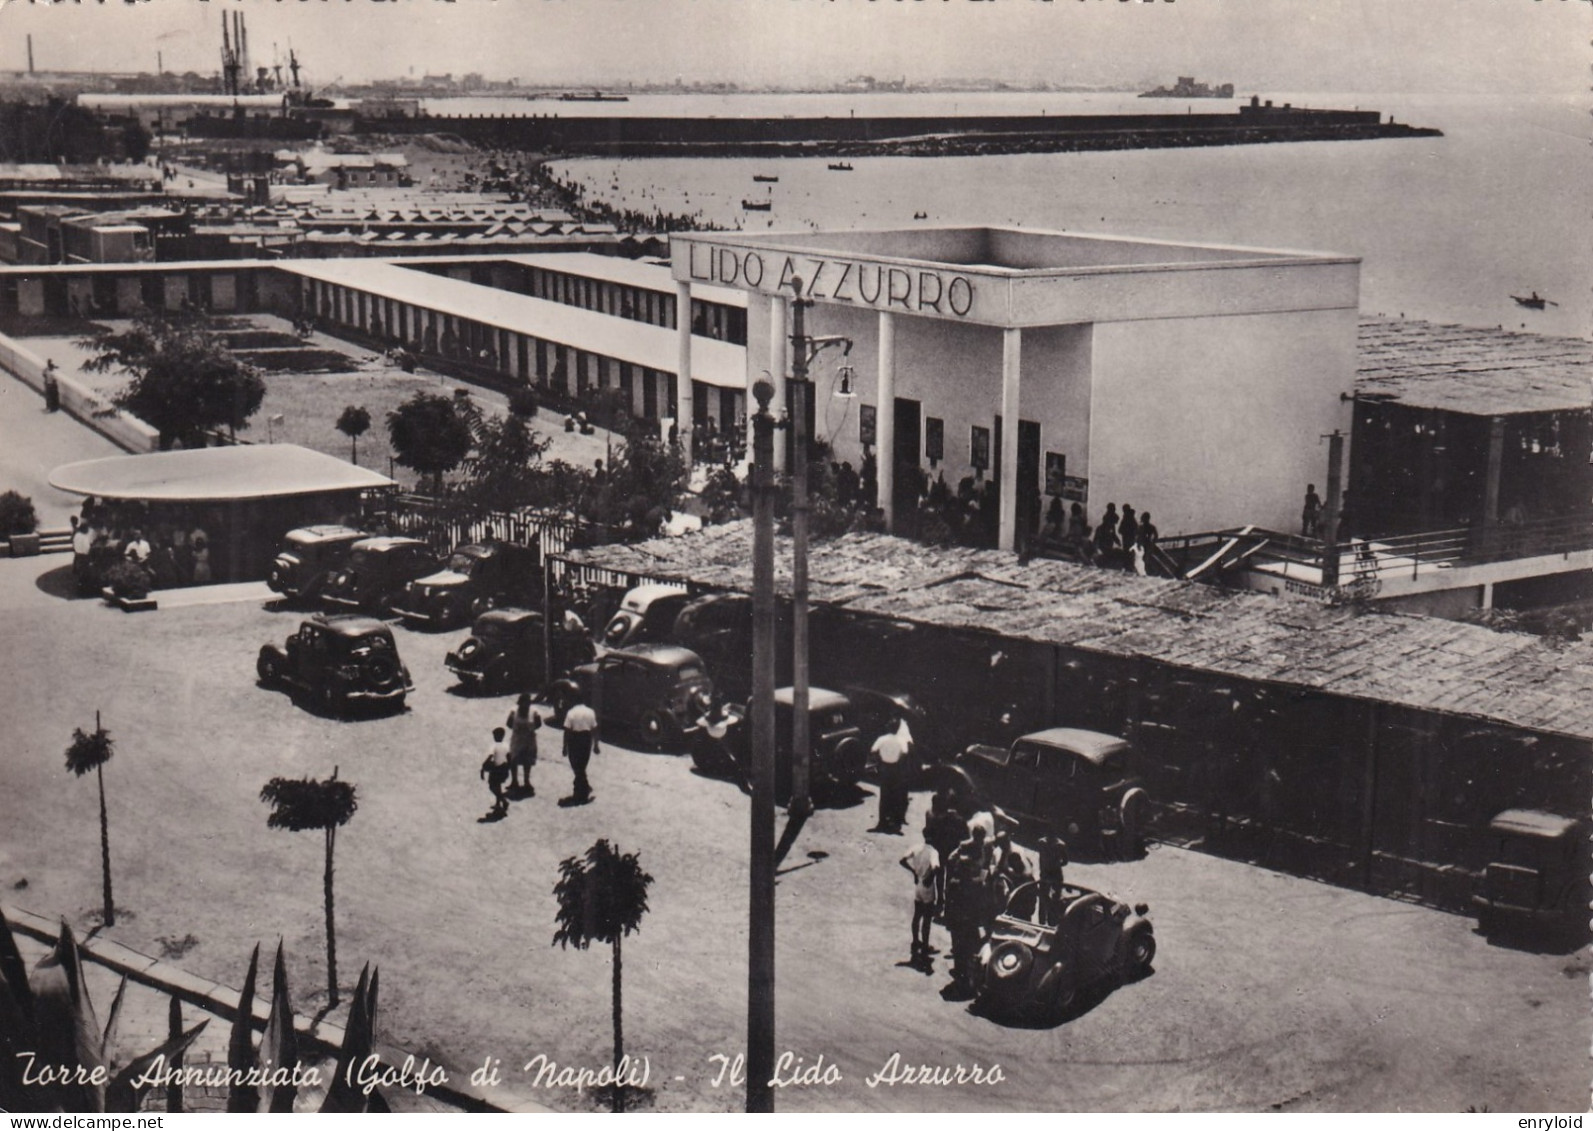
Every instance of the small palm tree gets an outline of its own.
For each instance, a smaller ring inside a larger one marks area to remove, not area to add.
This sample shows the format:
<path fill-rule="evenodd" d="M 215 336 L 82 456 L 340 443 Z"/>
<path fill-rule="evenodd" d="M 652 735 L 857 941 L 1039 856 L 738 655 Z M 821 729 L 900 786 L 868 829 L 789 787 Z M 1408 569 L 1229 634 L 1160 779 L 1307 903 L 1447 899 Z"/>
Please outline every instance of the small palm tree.
<path fill-rule="evenodd" d="M 362 406 L 348 405 L 342 412 L 336 423 L 336 428 L 351 439 L 351 462 L 357 463 L 357 439 L 370 428 L 371 418 L 367 409 Z"/>
<path fill-rule="evenodd" d="M 624 1056 L 622 1010 L 622 937 L 640 929 L 640 920 L 648 910 L 647 892 L 654 878 L 640 868 L 637 854 L 621 854 L 604 839 L 598 840 L 583 857 L 568 857 L 559 866 L 560 877 L 553 891 L 559 904 L 553 944 L 587 950 L 592 942 L 607 943 L 613 947 L 612 976 L 612 1017 L 614 1033 L 613 1060 L 617 1076 Z M 622 1089 L 617 1077 L 611 1099 L 615 1112 L 623 1109 Z"/>
<path fill-rule="evenodd" d="M 102 857 L 103 903 L 103 922 L 107 928 L 115 925 L 108 834 L 108 818 L 103 778 L 103 766 L 114 754 L 114 745 L 109 734 L 101 725 L 99 712 L 96 712 L 96 725 L 93 733 L 86 733 L 80 728 L 75 728 L 72 741 L 65 753 L 66 768 L 80 778 L 91 770 L 95 772 L 98 784 Z"/>
<path fill-rule="evenodd" d="M 356 790 L 352 783 L 338 781 L 336 767 L 328 780 L 273 778 L 262 789 L 260 799 L 272 806 L 267 827 L 299 831 L 314 829 L 323 831 L 325 844 L 324 893 L 328 971 L 329 1006 L 339 1005 L 334 918 L 334 854 L 336 829 L 347 823 L 357 809 Z"/>

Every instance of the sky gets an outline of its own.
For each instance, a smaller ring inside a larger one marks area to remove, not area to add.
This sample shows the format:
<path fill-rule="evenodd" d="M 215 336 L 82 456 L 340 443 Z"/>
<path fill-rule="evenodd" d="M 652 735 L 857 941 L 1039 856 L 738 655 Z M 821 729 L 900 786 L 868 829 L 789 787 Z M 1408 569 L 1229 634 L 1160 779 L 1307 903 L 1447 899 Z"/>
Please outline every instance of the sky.
<path fill-rule="evenodd" d="M 819 86 L 865 74 L 914 82 L 979 78 L 1133 88 L 1182 74 L 1253 90 L 1472 93 L 1573 93 L 1586 90 L 1593 32 L 1593 4 L 1586 0 L 108 0 L 0 0 L 0 70 L 26 68 L 26 35 L 32 34 L 38 69 L 154 71 L 159 50 L 167 70 L 217 72 L 222 11 L 244 11 L 255 63 L 269 63 L 274 43 L 284 59 L 291 42 L 312 85 L 431 73 L 477 73 L 530 86 L 632 82 L 733 82 L 746 86 Z"/>

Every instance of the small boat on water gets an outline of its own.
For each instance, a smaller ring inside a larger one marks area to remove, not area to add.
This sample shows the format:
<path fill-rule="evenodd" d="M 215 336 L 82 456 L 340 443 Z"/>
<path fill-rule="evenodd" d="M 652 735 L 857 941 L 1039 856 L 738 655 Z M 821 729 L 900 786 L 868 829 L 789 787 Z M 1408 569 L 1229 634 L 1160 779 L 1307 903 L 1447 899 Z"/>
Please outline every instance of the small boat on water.
<path fill-rule="evenodd" d="M 1528 296 L 1511 295 L 1512 299 L 1520 306 L 1531 309 L 1542 310 L 1547 306 L 1558 306 L 1559 304 L 1538 295 L 1535 290 Z"/>
<path fill-rule="evenodd" d="M 606 93 L 599 90 L 594 90 L 590 92 L 567 92 L 560 95 L 558 100 L 566 102 L 629 102 L 628 95 Z"/>
<path fill-rule="evenodd" d="M 853 166 L 848 162 L 842 162 L 829 163 L 828 169 L 832 171 L 853 171 Z"/>
<path fill-rule="evenodd" d="M 755 211 L 770 211 L 772 207 L 772 201 L 768 200 L 764 200 L 760 201 L 743 199 L 741 203 L 744 210 Z"/>
<path fill-rule="evenodd" d="M 779 179 L 778 175 L 754 174 L 752 178 L 754 182 L 763 183 L 778 183 Z"/>

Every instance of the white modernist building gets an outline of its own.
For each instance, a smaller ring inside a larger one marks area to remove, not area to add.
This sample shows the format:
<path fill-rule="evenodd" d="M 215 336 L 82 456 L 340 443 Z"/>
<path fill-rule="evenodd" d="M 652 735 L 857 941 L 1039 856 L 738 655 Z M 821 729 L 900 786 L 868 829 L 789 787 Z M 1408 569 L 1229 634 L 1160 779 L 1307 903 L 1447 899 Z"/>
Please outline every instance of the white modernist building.
<path fill-rule="evenodd" d="M 765 373 L 789 374 L 793 281 L 816 303 L 807 313 L 806 335 L 849 337 L 859 397 L 835 397 L 831 350 L 815 372 L 815 433 L 856 468 L 871 450 L 876 456 L 879 500 L 889 519 L 907 503 L 899 487 L 915 465 L 955 486 L 967 475 L 1019 486 L 1000 493 L 999 545 L 1013 549 L 1021 523 L 1034 527 L 1047 493 L 1083 503 L 1092 524 L 1110 501 L 1150 511 L 1163 534 L 1221 529 L 1240 524 L 1295 530 L 1308 482 L 1325 491 L 1329 434 L 1349 434 L 1356 364 L 1359 259 L 1341 255 L 1195 245 L 1012 229 L 947 228 L 755 235 L 677 233 L 671 240 L 672 273 L 682 302 L 697 285 L 748 290 L 746 388 Z M 678 371 L 693 371 L 685 352 Z"/>

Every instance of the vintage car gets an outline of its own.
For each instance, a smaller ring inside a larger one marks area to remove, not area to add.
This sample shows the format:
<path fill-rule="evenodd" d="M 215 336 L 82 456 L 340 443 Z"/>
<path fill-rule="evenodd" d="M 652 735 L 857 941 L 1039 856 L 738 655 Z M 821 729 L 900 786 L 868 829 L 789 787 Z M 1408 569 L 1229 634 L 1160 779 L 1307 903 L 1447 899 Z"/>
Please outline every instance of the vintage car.
<path fill-rule="evenodd" d="M 407 693 L 413 689 L 408 671 L 400 661 L 391 629 L 380 620 L 356 614 L 319 614 L 305 620 L 282 648 L 269 644 L 262 647 L 257 658 L 257 674 L 263 686 L 284 688 L 306 694 L 328 714 L 337 715 L 356 705 L 384 704 L 402 710 Z"/>
<path fill-rule="evenodd" d="M 351 547 L 357 542 L 369 537 L 368 533 L 343 525 L 315 525 L 289 531 L 272 563 L 267 581 L 271 590 L 291 599 L 309 599 L 317 596 L 325 582 L 346 560 Z"/>
<path fill-rule="evenodd" d="M 909 693 L 850 683 L 842 690 L 856 707 L 856 716 L 863 741 L 869 748 L 865 772 L 871 774 L 877 771 L 877 756 L 872 751 L 873 741 L 893 727 L 893 720 L 900 719 L 905 722 L 912 737 L 910 756 L 911 779 L 916 781 L 931 776 L 935 768 L 952 759 L 958 753 L 958 746 L 940 711 L 934 710 Z"/>
<path fill-rule="evenodd" d="M 1580 945 L 1588 940 L 1589 871 L 1588 828 L 1584 821 L 1535 810 L 1511 809 L 1501 812 L 1489 822 L 1490 856 L 1472 900 L 1479 916 L 1479 929 L 1484 935 L 1503 941 L 1515 938 L 1552 947 L 1563 944 Z"/>
<path fill-rule="evenodd" d="M 409 582 L 393 603 L 392 611 L 408 622 L 416 622 L 439 628 L 450 628 L 470 622 L 471 618 L 500 605 L 539 602 L 542 595 L 542 572 L 537 549 L 506 542 L 494 541 L 461 545 L 453 551 L 442 569 Z"/>
<path fill-rule="evenodd" d="M 856 708 L 845 694 L 824 688 L 809 687 L 810 782 L 817 786 L 855 784 L 863 774 L 868 748 L 856 719 Z M 724 704 L 699 720 L 690 736 L 693 764 L 704 774 L 748 782 L 751 766 L 751 704 Z M 788 800 L 791 790 L 791 748 L 793 688 L 784 686 L 775 691 L 775 790 L 777 799 Z"/>
<path fill-rule="evenodd" d="M 603 628 L 599 642 L 604 649 L 616 649 L 638 644 L 664 642 L 668 640 L 678 614 L 690 599 L 685 587 L 668 584 L 645 584 L 633 588 L 625 593 L 619 608 Z"/>
<path fill-rule="evenodd" d="M 322 591 L 322 599 L 331 604 L 347 608 L 356 608 L 372 615 L 386 615 L 409 581 L 436 572 L 439 562 L 425 542 L 409 537 L 379 536 L 362 539 L 350 547 L 347 562 L 328 579 Z"/>
<path fill-rule="evenodd" d="M 1156 951 L 1154 932 L 1145 903 L 1128 906 L 1112 896 L 1070 884 L 1050 886 L 1031 881 L 1014 888 L 979 952 L 975 976 L 975 1008 L 991 1016 L 1062 1015 L 1072 1006 L 1080 992 L 1094 985 L 1131 982 L 1149 974 Z"/>
<path fill-rule="evenodd" d="M 513 691 L 540 692 L 555 675 L 592 660 L 595 652 L 589 638 L 582 633 L 555 630 L 551 640 L 544 640 L 544 616 L 537 611 L 507 606 L 487 611 L 476 618 L 470 635 L 457 649 L 448 653 L 445 662 L 464 687 L 490 695 Z"/>
<path fill-rule="evenodd" d="M 593 707 L 605 734 L 628 732 L 635 735 L 646 749 L 658 749 L 679 743 L 693 722 L 705 711 L 713 696 L 713 684 L 700 657 L 686 649 L 666 644 L 645 644 L 607 651 L 596 660 L 574 667 L 566 678 L 553 683 L 546 694 L 554 709 L 553 721 L 560 726 L 566 711 L 578 699 Z"/>
<path fill-rule="evenodd" d="M 720 694 L 729 699 L 740 701 L 750 697 L 753 624 L 751 595 L 718 591 L 695 598 L 682 607 L 669 634 L 669 640 L 698 653 L 705 661 Z M 777 682 L 789 682 L 791 678 L 791 626 L 788 606 L 783 606 L 776 619 L 775 659 Z"/>
<path fill-rule="evenodd" d="M 1142 856 L 1150 801 L 1130 766 L 1130 744 L 1123 738 L 1087 730 L 1059 727 L 1020 736 L 1009 748 L 974 744 L 936 774 L 937 783 L 962 801 L 958 808 L 979 807 L 999 811 L 1016 823 L 1018 837 L 1026 839 L 1046 835 L 1059 835 L 1071 846 L 1132 859 Z"/>

